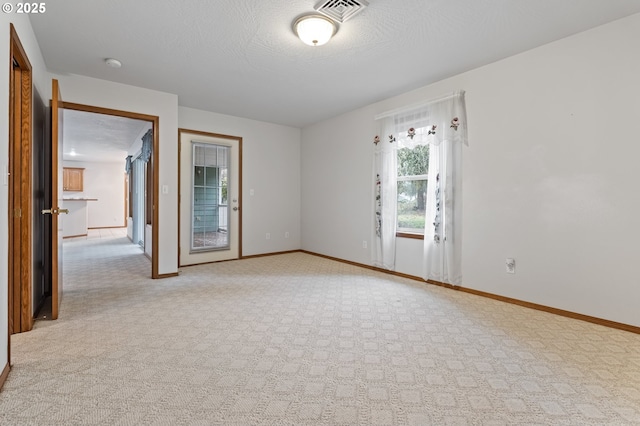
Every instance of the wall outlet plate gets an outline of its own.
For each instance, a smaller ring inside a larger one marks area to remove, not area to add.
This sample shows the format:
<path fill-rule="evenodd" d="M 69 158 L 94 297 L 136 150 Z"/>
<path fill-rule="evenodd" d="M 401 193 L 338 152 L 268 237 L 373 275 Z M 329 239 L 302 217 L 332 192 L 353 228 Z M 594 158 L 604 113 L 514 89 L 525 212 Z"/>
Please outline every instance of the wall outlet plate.
<path fill-rule="evenodd" d="M 513 258 L 507 258 L 506 261 L 506 272 L 510 274 L 515 274 L 515 259 Z"/>

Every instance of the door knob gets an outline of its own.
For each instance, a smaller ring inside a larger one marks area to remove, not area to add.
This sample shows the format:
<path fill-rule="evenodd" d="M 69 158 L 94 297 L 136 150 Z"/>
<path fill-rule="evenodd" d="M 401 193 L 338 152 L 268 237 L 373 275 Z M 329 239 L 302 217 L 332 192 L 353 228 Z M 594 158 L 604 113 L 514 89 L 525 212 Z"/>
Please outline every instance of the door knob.
<path fill-rule="evenodd" d="M 68 214 L 70 210 L 66 209 L 43 209 L 42 211 L 41 209 L 41 214 L 59 214 L 63 213 Z"/>
<path fill-rule="evenodd" d="M 236 211 L 238 210 L 238 207 L 233 207 L 233 210 Z"/>

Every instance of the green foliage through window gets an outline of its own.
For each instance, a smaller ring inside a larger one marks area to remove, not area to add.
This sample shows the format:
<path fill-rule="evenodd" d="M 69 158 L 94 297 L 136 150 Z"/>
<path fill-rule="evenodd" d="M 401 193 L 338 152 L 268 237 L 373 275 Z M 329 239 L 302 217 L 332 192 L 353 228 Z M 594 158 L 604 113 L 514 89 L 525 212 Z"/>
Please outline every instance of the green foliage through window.
<path fill-rule="evenodd" d="M 400 148 L 397 152 L 398 177 L 406 176 L 427 175 L 428 173 L 429 149 L 428 145 L 419 145 L 412 149 L 408 148 Z"/>
<path fill-rule="evenodd" d="M 425 225 L 425 214 L 427 194 L 427 180 L 429 156 L 429 149 L 428 145 L 419 145 L 412 149 L 408 148 L 402 148 L 397 151 L 398 184 L 397 191 L 397 207 L 398 229 L 411 232 L 423 233 Z"/>

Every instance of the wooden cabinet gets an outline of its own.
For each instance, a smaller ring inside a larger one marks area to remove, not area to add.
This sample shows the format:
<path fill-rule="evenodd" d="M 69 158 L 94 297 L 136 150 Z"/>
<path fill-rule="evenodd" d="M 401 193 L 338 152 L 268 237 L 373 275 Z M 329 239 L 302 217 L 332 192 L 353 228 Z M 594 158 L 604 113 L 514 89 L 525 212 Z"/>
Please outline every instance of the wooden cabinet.
<path fill-rule="evenodd" d="M 83 174 L 84 168 L 76 168 L 65 167 L 63 170 L 63 191 L 83 191 Z"/>

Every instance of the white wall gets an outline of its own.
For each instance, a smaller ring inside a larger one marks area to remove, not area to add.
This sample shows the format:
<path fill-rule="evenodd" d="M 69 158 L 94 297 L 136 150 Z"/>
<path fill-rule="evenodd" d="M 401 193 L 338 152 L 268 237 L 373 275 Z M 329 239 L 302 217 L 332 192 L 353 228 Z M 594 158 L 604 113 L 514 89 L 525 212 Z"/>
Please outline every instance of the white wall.
<path fill-rule="evenodd" d="M 242 252 L 243 256 L 299 249 L 301 244 L 300 219 L 300 129 L 274 124 L 180 107 L 179 112 L 179 128 L 243 137 L 242 153 L 243 159 L 242 170 L 243 174 L 242 213 L 242 225 L 243 229 Z M 271 233 L 271 238 L 266 241 L 266 233 Z M 285 232 L 289 232 L 289 238 L 285 238 Z M 177 157 L 177 146 L 174 155 Z"/>
<path fill-rule="evenodd" d="M 0 174 L 4 174 L 8 166 L 8 145 L 9 65 L 8 67 L 10 32 L 10 23 L 14 24 L 18 35 L 32 66 L 34 89 L 38 91 L 43 100 L 49 99 L 51 91 L 49 77 L 41 54 L 27 15 L 9 14 L 1 13 L 0 18 L 0 55 L 4 65 L 0 67 Z M 4 176 L 0 176 L 0 373 L 7 363 L 8 331 L 8 287 L 7 283 L 8 253 L 8 219 L 7 215 L 8 205 L 8 187 L 4 182 Z"/>
<path fill-rule="evenodd" d="M 69 191 L 64 191 L 64 197 L 97 198 L 97 201 L 91 201 L 87 203 L 88 209 L 88 228 L 125 227 L 124 197 L 125 193 L 125 161 L 108 163 L 73 161 L 64 161 L 63 166 L 84 168 L 83 177 L 83 192 Z"/>
<path fill-rule="evenodd" d="M 405 105 L 435 98 L 458 89 L 466 90 L 470 146 L 464 149 L 463 220 L 463 285 L 470 288 L 628 324 L 640 326 L 640 288 L 637 277 L 640 197 L 637 161 L 640 157 L 640 55 L 637 48 L 640 37 L 640 15 L 635 15 L 308 127 L 302 132 L 302 248 L 370 265 L 370 251 L 362 248 L 362 240 L 370 240 L 373 214 L 371 164 L 376 114 Z M 421 244 L 402 240 L 397 246 L 397 270 L 420 276 Z M 505 274 L 505 257 L 516 257 L 516 275 Z"/>
<path fill-rule="evenodd" d="M 69 76 L 56 76 L 59 80 L 62 97 L 64 101 L 125 111 L 151 115 L 159 117 L 159 183 L 161 187 L 166 185 L 169 190 L 166 194 L 160 191 L 158 203 L 159 215 L 159 238 L 158 242 L 159 246 L 158 266 L 159 274 L 169 274 L 177 272 L 177 163 L 176 159 L 177 141 L 177 103 L 178 99 L 176 95 L 75 75 Z"/>

